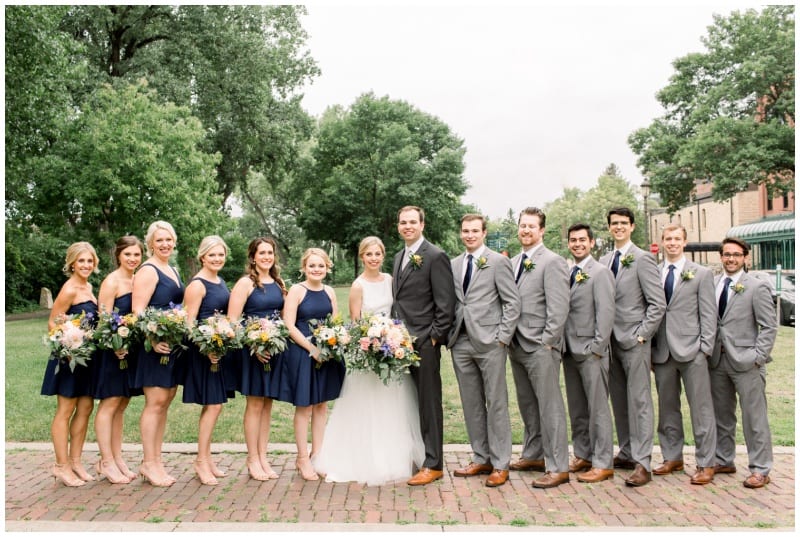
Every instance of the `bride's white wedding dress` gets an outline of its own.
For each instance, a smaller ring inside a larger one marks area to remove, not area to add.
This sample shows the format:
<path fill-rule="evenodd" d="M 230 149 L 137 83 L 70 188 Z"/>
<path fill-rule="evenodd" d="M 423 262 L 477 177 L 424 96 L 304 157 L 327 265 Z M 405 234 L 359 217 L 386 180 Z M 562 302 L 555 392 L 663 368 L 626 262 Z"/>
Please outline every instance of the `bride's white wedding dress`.
<path fill-rule="evenodd" d="M 416 388 L 409 374 L 386 385 L 372 372 L 348 371 L 339 397 L 335 402 L 326 427 L 322 450 L 311 459 L 316 471 L 325 475 L 327 481 L 338 482 L 352 481 L 374 485 L 409 479 L 414 474 L 414 466 L 420 467 L 424 461 L 425 455 L 420 429 Z M 363 290 L 362 313 L 390 313 L 392 303 L 391 276 L 384 274 L 382 282 L 371 282 L 358 278 Z"/>

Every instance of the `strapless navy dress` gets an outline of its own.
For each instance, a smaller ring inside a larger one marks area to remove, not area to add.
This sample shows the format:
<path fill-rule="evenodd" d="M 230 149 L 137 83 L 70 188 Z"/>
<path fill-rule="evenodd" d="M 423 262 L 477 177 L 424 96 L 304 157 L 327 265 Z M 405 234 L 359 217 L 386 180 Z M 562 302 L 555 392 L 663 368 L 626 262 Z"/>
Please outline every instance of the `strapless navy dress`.
<path fill-rule="evenodd" d="M 271 390 L 276 399 L 291 403 L 296 406 L 308 406 L 335 399 L 339 396 L 345 375 L 345 367 L 343 363 L 333 360 L 323 363 L 320 368 L 316 368 L 316 362 L 307 351 L 291 341 L 277 368 L 274 368 L 271 380 Z M 316 291 L 308 290 L 298 308 L 296 326 L 306 337 L 311 335 L 310 319 L 324 320 L 326 316 L 332 312 L 332 304 L 325 290 Z"/>
<path fill-rule="evenodd" d="M 277 394 L 273 393 L 270 389 L 270 383 L 272 372 L 278 369 L 284 353 L 272 355 L 269 363 L 270 371 L 264 371 L 264 364 L 251 354 L 249 348 L 245 346 L 241 352 L 241 372 L 237 389 L 242 395 L 275 398 Z M 261 288 L 254 288 L 243 307 L 243 316 L 246 320 L 249 317 L 271 318 L 275 316 L 279 316 L 284 304 L 284 297 L 278 284 L 274 282 L 267 284 L 263 284 Z"/>
<path fill-rule="evenodd" d="M 71 398 L 86 396 L 92 396 L 92 378 L 99 352 L 95 352 L 91 359 L 87 361 L 87 366 L 76 365 L 75 370 L 71 371 L 68 362 L 62 359 L 56 360 L 51 356 L 47 363 L 41 390 L 41 395 L 59 395 Z M 71 305 L 67 311 L 67 315 L 72 315 L 84 313 L 93 315 L 96 324 L 98 312 L 97 304 L 91 301 L 86 301 L 81 303 Z M 58 364 L 60 368 L 56 374 L 55 370 Z"/>
<path fill-rule="evenodd" d="M 179 346 L 173 347 L 168 364 L 160 364 L 160 355 L 153 351 L 146 351 L 143 345 L 139 349 L 133 385 L 134 388 L 154 387 L 171 388 L 177 386 L 185 371 L 184 361 L 186 355 Z M 157 271 L 158 281 L 148 306 L 163 309 L 170 309 L 170 303 L 178 306 L 183 302 L 184 287 L 177 272 L 171 267 L 178 279 L 178 283 L 151 264 L 145 263 L 138 271 L 153 269 Z"/>
<path fill-rule="evenodd" d="M 93 371 L 92 390 L 94 399 L 103 399 L 111 397 L 129 397 L 143 394 L 142 389 L 134 389 L 130 387 L 135 374 L 136 358 L 139 351 L 138 346 L 134 345 L 129 348 L 126 358 L 127 368 L 120 370 L 120 360 L 112 350 L 99 350 L 96 356 L 97 360 L 96 365 Z M 120 316 L 131 313 L 131 293 L 127 293 L 115 298 L 113 307 Z"/>

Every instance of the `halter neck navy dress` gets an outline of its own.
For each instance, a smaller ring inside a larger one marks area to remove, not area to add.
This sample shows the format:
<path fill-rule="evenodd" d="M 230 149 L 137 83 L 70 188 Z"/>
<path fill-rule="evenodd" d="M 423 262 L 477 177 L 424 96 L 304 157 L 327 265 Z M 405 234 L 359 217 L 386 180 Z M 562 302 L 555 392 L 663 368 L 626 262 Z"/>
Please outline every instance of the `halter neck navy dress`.
<path fill-rule="evenodd" d="M 71 398 L 86 396 L 92 396 L 92 378 L 96 360 L 99 353 L 94 353 L 91 359 L 87 361 L 87 366 L 76 365 L 75 370 L 71 371 L 67 361 L 63 359 L 56 360 L 51 356 L 47 363 L 41 390 L 41 395 L 59 395 Z M 71 305 L 66 312 L 67 315 L 86 313 L 94 316 L 92 324 L 96 324 L 98 311 L 97 305 L 92 301 L 87 301 Z M 56 365 L 59 365 L 59 371 L 55 373 Z"/>
<path fill-rule="evenodd" d="M 211 363 L 206 355 L 201 353 L 195 344 L 189 343 L 187 370 L 183 391 L 182 402 L 205 405 L 226 403 L 228 399 L 225 377 L 231 374 L 229 357 L 235 353 L 229 353 L 220 359 L 217 371 L 211 371 Z M 206 292 L 201 302 L 197 317 L 198 323 L 212 316 L 216 312 L 226 314 L 230 293 L 223 279 L 218 283 L 214 283 L 201 278 L 194 278 L 190 281 L 199 281 L 204 285 Z"/>
<path fill-rule="evenodd" d="M 277 371 L 283 358 L 284 353 L 272 355 L 269 362 L 270 371 L 264 371 L 264 364 L 251 354 L 249 348 L 245 346 L 241 352 L 241 372 L 237 389 L 242 395 L 275 398 L 277 394 L 273 393 L 270 389 L 270 382 L 273 371 Z M 284 297 L 280 287 L 277 283 L 273 282 L 253 289 L 246 302 L 243 309 L 243 316 L 246 320 L 249 317 L 270 318 L 274 316 L 280 316 L 284 303 Z"/>
<path fill-rule="evenodd" d="M 173 346 L 168 364 L 160 364 L 160 355 L 153 351 L 146 351 L 143 346 L 139 349 L 138 362 L 136 366 L 133 388 L 156 387 L 171 388 L 177 386 L 184 366 L 181 362 L 185 360 L 183 350 L 178 346 Z M 170 303 L 178 306 L 183 302 L 184 287 L 179 275 L 174 268 L 170 267 L 178 278 L 178 283 L 152 264 L 146 263 L 140 267 L 139 271 L 144 270 L 149 267 L 157 271 L 158 281 L 148 306 L 162 309 L 170 309 Z"/>
<path fill-rule="evenodd" d="M 130 385 L 134 379 L 136 360 L 136 355 L 139 351 L 137 346 L 132 346 L 126 356 L 127 368 L 120 370 L 120 360 L 113 351 L 109 349 L 98 351 L 97 356 L 97 362 L 93 372 L 92 390 L 94 399 L 103 399 L 111 397 L 130 397 L 136 395 L 142 395 L 142 390 L 131 388 Z M 113 308 L 121 316 L 132 312 L 132 293 L 127 293 L 115 298 Z"/>
<path fill-rule="evenodd" d="M 345 367 L 343 363 L 331 360 L 322 364 L 320 368 L 316 368 L 317 363 L 306 350 L 291 341 L 277 368 L 272 371 L 271 387 L 276 399 L 291 403 L 296 406 L 309 406 L 338 398 L 345 377 Z M 296 323 L 296 327 L 307 337 L 311 336 L 310 319 L 324 320 L 332 311 L 332 303 L 324 289 L 319 291 L 307 290 L 305 296 L 298 307 Z"/>

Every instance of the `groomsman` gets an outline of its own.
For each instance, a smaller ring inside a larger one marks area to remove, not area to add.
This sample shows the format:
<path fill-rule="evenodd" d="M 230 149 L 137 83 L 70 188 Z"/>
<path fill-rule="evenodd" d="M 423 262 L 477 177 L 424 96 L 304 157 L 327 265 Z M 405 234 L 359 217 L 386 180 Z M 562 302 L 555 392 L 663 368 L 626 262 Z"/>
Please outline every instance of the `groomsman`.
<path fill-rule="evenodd" d="M 769 473 L 773 464 L 773 457 L 765 391 L 766 375 L 766 363 L 773 361 L 770 355 L 777 333 L 777 321 L 769 287 L 766 282 L 750 277 L 744 270 L 749 254 L 749 245 L 739 238 L 724 238 L 720 251 L 725 272 L 716 279 L 716 292 L 719 320 L 715 346 L 710 362 L 711 386 L 717 424 L 716 473 L 735 473 L 736 399 L 738 395 L 741 408 L 743 431 L 748 453 L 750 475 L 743 483 L 746 488 L 760 488 L 770 482 Z"/>
<path fill-rule="evenodd" d="M 570 297 L 569 314 L 565 328 L 566 350 L 563 361 L 567 399 L 572 432 L 574 458 L 569 467 L 570 472 L 582 472 L 576 476 L 579 482 L 595 483 L 614 477 L 612 462 L 613 453 L 612 420 L 608 400 L 609 344 L 614 321 L 614 278 L 609 269 L 592 258 L 591 251 L 595 244 L 592 230 L 587 224 L 577 223 L 568 228 L 568 246 L 575 262 L 570 275 Z"/>
<path fill-rule="evenodd" d="M 523 251 L 512 260 L 522 304 L 521 314 L 510 349 L 510 358 L 519 406 L 525 428 L 522 458 L 509 466 L 513 470 L 527 470 L 540 468 L 543 453 L 546 473 L 531 484 L 537 488 L 551 488 L 569 481 L 569 465 L 565 410 L 559 382 L 561 352 L 563 347 L 563 334 L 569 307 L 569 269 L 565 260 L 545 247 L 542 241 L 545 233 L 546 216 L 539 208 L 526 208 L 521 212 L 518 223 L 518 235 Z"/>
<path fill-rule="evenodd" d="M 461 397 L 466 426 L 473 452 L 473 460 L 468 466 L 454 470 L 454 476 L 461 477 L 490 474 L 485 483 L 489 487 L 500 486 L 507 481 L 512 445 L 506 378 L 507 347 L 512 339 L 520 312 L 520 300 L 509 259 L 485 246 L 484 242 L 487 232 L 485 218 L 478 214 L 467 214 L 462 217 L 460 235 L 466 251 L 451 261 L 456 300 L 455 321 L 448 342 Z"/>
<path fill-rule="evenodd" d="M 676 224 L 669 224 L 662 229 L 662 244 L 666 258 L 659 266 L 667 306 L 665 315 L 653 341 L 652 359 L 659 404 L 658 434 L 664 462 L 652 472 L 657 475 L 664 475 L 683 470 L 683 453 L 684 437 L 680 395 L 682 378 L 689 406 L 696 449 L 697 470 L 690 479 L 691 484 L 704 485 L 713 481 L 714 452 L 716 445 L 716 425 L 708 369 L 708 358 L 713 351 L 717 320 L 713 275 L 711 271 L 687 259 L 683 254 L 688 239 L 685 228 Z"/>
<path fill-rule="evenodd" d="M 615 277 L 615 319 L 611 341 L 611 354 L 609 374 L 609 387 L 620 449 L 618 456 L 613 459 L 614 468 L 634 469 L 625 481 L 628 486 L 642 486 L 651 481 L 651 460 L 653 441 L 654 410 L 650 385 L 651 351 L 650 340 L 654 335 L 665 312 L 666 304 L 657 266 L 653 256 L 634 245 L 630 240 L 635 227 L 633 211 L 625 207 L 610 209 L 606 217 L 614 242 L 614 251 L 602 257 L 599 262 L 610 268 Z"/>
<path fill-rule="evenodd" d="M 408 485 L 425 485 L 443 477 L 443 418 L 440 368 L 441 348 L 450 330 L 454 315 L 455 295 L 450 260 L 446 253 L 426 240 L 422 235 L 424 227 L 424 210 L 415 206 L 405 206 L 398 213 L 398 231 L 406 246 L 395 255 L 393 269 L 393 280 L 394 316 L 404 321 L 411 335 L 416 337 L 414 346 L 421 358 L 420 367 L 412 368 L 411 373 L 418 391 L 420 422 L 426 456 L 422 468 L 408 481 Z"/>

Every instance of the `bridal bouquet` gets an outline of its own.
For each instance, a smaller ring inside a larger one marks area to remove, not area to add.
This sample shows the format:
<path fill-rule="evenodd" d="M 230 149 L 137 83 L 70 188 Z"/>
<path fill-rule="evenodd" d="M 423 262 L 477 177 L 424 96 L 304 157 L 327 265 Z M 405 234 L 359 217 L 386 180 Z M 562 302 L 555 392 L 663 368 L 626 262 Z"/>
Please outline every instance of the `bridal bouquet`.
<path fill-rule="evenodd" d="M 286 350 L 289 335 L 288 329 L 281 318 L 277 315 L 271 318 L 251 317 L 245 320 L 243 331 L 243 339 L 242 343 L 248 347 L 250 354 L 256 356 L 264 365 L 264 371 L 270 371 L 270 365 L 269 360 L 270 356 Z"/>
<path fill-rule="evenodd" d="M 170 303 L 170 308 L 164 310 L 148 306 L 139 316 L 136 325 L 143 337 L 145 350 L 149 352 L 153 350 L 154 343 L 165 342 L 172 347 L 177 345 L 183 347 L 182 340 L 187 331 L 186 322 L 186 312 L 178 305 Z M 170 354 L 161 355 L 160 361 L 161 365 L 169 364 Z"/>
<path fill-rule="evenodd" d="M 309 321 L 309 325 L 312 326 L 312 342 L 320 349 L 320 353 L 317 359 L 318 362 L 316 366 L 318 369 L 324 363 L 332 359 L 343 362 L 349 351 L 349 345 L 352 339 L 348 328 L 344 323 L 341 317 L 328 315 L 323 321 L 313 319 Z"/>
<path fill-rule="evenodd" d="M 225 315 L 218 312 L 202 321 L 197 321 L 188 333 L 189 340 L 194 343 L 203 355 L 214 355 L 219 359 L 211 364 L 210 371 L 219 372 L 219 361 L 228 352 L 242 347 L 241 336 L 241 329 L 239 323 L 233 322 Z"/>
<path fill-rule="evenodd" d="M 84 312 L 78 315 L 63 315 L 56 318 L 54 327 L 44 339 L 44 343 L 51 349 L 51 359 L 59 360 L 56 364 L 55 373 L 59 371 L 62 359 L 70 366 L 70 371 L 74 371 L 76 365 L 86 366 L 96 348 L 92 338 L 93 334 L 92 321 L 94 314 Z"/>
<path fill-rule="evenodd" d="M 349 369 L 371 371 L 377 375 L 385 385 L 392 380 L 400 378 L 403 374 L 409 374 L 410 367 L 419 366 L 420 357 L 413 348 L 413 339 L 402 321 L 390 318 L 384 315 L 375 314 L 364 317 L 355 323 L 354 330 L 354 338 L 358 338 L 356 347 L 349 357 L 348 363 Z"/>
<path fill-rule="evenodd" d="M 135 314 L 131 313 L 124 315 L 120 315 L 116 309 L 113 313 L 103 312 L 99 315 L 99 320 L 94 332 L 94 340 L 97 347 L 101 349 L 109 349 L 115 352 L 123 350 L 128 351 L 130 346 L 138 338 L 138 332 L 135 327 L 137 318 Z M 123 356 L 119 361 L 119 369 L 127 369 L 127 359 Z"/>

